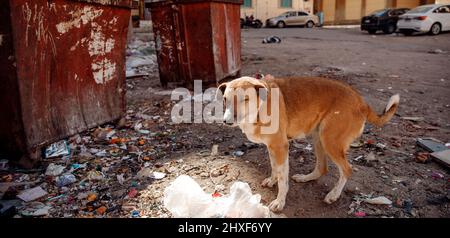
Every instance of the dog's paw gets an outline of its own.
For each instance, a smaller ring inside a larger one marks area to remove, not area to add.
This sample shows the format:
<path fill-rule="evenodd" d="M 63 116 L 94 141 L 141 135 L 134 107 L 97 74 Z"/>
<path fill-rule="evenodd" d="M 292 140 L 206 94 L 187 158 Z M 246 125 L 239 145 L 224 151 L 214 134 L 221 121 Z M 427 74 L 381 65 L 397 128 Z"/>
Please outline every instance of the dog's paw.
<path fill-rule="evenodd" d="M 309 177 L 311 176 L 299 174 L 296 174 L 291 177 L 295 182 L 301 183 L 299 182 L 304 183 L 312 180 Z"/>
<path fill-rule="evenodd" d="M 264 179 L 261 184 L 264 187 L 268 187 L 270 188 L 274 186 L 277 182 L 277 180 L 271 177 L 267 177 L 269 178 Z"/>
<path fill-rule="evenodd" d="M 330 204 L 334 203 L 340 196 L 340 194 L 339 194 L 333 190 L 329 192 L 326 196 L 324 200 L 325 203 Z"/>
<path fill-rule="evenodd" d="M 269 209 L 273 212 L 278 212 L 282 211 L 285 205 L 285 201 L 280 199 L 276 199 L 274 200 L 270 203 L 268 207 L 269 207 Z"/>

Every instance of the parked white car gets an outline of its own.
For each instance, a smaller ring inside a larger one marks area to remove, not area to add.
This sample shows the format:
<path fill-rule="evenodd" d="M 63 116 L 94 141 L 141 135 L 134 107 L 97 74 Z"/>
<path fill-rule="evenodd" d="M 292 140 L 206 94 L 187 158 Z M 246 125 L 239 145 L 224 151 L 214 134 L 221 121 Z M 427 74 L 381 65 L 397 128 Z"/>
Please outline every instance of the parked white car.
<path fill-rule="evenodd" d="M 450 31 L 450 5 L 440 4 L 433 4 L 431 5 L 423 5 L 411 10 L 405 14 L 399 17 L 399 19 L 397 23 L 397 27 L 402 34 L 409 35 L 415 33 L 413 32 L 429 33 L 433 35 L 437 35 L 443 31 Z"/>

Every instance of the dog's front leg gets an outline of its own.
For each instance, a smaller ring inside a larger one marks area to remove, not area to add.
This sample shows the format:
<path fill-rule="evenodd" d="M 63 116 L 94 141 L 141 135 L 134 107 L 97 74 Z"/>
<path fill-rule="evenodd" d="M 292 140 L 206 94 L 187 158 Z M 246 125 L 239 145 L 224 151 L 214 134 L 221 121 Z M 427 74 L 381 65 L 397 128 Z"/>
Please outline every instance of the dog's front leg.
<path fill-rule="evenodd" d="M 289 187 L 288 183 L 289 169 L 288 153 L 289 149 L 289 145 L 286 141 L 286 143 L 281 143 L 281 145 L 269 145 L 268 148 L 270 156 L 272 167 L 272 177 L 276 176 L 275 177 L 278 183 L 278 194 L 276 199 L 269 204 L 269 208 L 275 212 L 281 211 L 284 207 L 287 193 Z"/>
<path fill-rule="evenodd" d="M 263 180 L 261 184 L 264 187 L 273 187 L 277 181 L 277 168 L 275 156 L 272 152 L 271 154 L 271 150 L 269 148 L 269 158 L 271 166 L 271 176 Z"/>

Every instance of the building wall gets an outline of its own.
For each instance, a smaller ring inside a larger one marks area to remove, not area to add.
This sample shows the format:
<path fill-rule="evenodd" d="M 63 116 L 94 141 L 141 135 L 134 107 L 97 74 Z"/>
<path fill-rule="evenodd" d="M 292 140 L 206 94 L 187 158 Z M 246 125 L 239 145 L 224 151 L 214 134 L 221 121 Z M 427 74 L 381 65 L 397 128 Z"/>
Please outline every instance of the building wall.
<path fill-rule="evenodd" d="M 366 5 L 365 14 L 369 14 L 377 10 L 383 9 L 383 8 L 387 7 L 387 1 L 385 0 L 366 0 Z"/>
<path fill-rule="evenodd" d="M 361 0 L 346 0 L 345 11 L 345 19 L 348 20 L 358 20 L 361 18 L 361 14 L 362 2 Z"/>
<path fill-rule="evenodd" d="M 330 22 L 334 22 L 335 18 L 336 2 L 336 0 L 323 0 L 323 6 L 322 6 L 324 14 L 324 21 L 325 23 Z"/>
<path fill-rule="evenodd" d="M 397 0 L 397 7 L 414 8 L 417 6 L 421 5 L 421 1 L 419 0 Z"/>
<path fill-rule="evenodd" d="M 292 0 L 292 8 L 282 8 L 279 0 L 252 0 L 252 8 L 241 6 L 241 18 L 252 15 L 257 19 L 259 19 L 264 22 L 269 18 L 277 16 L 287 11 L 297 10 L 301 10 L 312 13 L 313 11 L 313 5 L 314 1 L 312 0 L 304 1 L 306 0 Z"/>

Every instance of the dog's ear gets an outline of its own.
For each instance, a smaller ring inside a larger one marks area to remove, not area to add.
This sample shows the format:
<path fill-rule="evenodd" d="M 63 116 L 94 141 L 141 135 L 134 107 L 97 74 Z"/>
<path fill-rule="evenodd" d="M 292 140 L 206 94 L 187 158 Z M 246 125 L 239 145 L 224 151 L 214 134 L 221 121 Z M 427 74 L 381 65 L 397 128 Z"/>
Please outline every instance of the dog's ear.
<path fill-rule="evenodd" d="M 222 97 L 223 96 L 228 85 L 228 83 L 223 83 L 219 85 L 216 92 L 216 97 L 215 95 L 216 100 L 220 99 L 218 98 L 219 96 L 219 92 L 221 92 Z"/>
<path fill-rule="evenodd" d="M 267 89 L 266 85 L 262 84 L 255 84 L 255 88 L 257 96 L 262 100 L 265 101 L 267 100 L 268 88 Z"/>
<path fill-rule="evenodd" d="M 263 79 L 266 80 L 270 80 L 274 79 L 274 76 L 270 74 L 268 74 L 264 76 Z"/>

